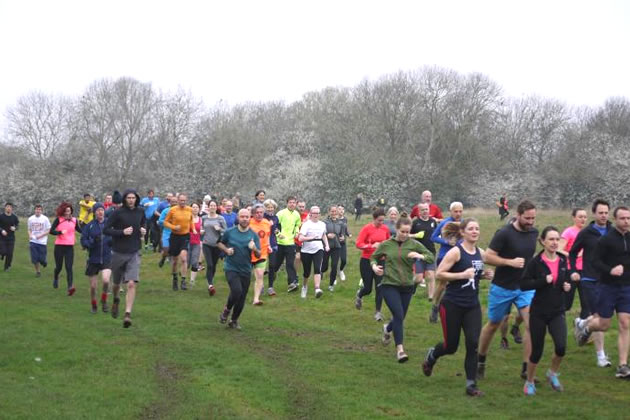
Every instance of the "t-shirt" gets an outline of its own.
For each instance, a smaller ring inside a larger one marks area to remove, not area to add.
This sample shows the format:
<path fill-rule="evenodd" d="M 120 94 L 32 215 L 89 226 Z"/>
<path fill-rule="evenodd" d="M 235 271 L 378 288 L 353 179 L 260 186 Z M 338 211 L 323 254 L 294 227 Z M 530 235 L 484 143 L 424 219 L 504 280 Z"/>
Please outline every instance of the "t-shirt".
<path fill-rule="evenodd" d="M 543 253 L 542 255 L 541 253 L 541 258 L 550 270 L 551 274 L 553 278 L 553 284 L 555 285 L 558 279 L 558 277 L 560 258 L 556 256 L 555 260 L 551 260 Z"/>
<path fill-rule="evenodd" d="M 42 215 L 38 217 L 34 215 L 29 217 L 27 223 L 28 229 L 33 236 L 38 236 L 50 230 L 51 224 L 49 220 L 46 216 Z M 30 242 L 43 245 L 47 245 L 48 234 L 40 239 L 35 239 L 32 237 L 30 238 Z"/>
<path fill-rule="evenodd" d="M 194 222 L 194 225 L 197 232 L 196 234 L 191 231 L 190 234 L 190 242 L 189 240 L 190 245 L 200 245 L 201 243 L 201 235 L 200 233 L 202 220 L 200 216 L 195 224 Z"/>
<path fill-rule="evenodd" d="M 79 203 L 80 207 L 79 214 L 79 221 L 86 224 L 92 221 L 94 216 L 92 211 L 91 211 L 93 206 L 96 202 L 92 200 L 90 201 L 81 200 Z"/>
<path fill-rule="evenodd" d="M 314 222 L 310 220 L 306 220 L 302 225 L 300 229 L 300 234 L 304 236 L 312 237 L 316 237 L 317 239 L 309 241 L 304 241 L 302 244 L 301 253 L 314 254 L 320 250 L 324 250 L 324 244 L 322 238 L 326 233 L 326 224 L 321 221 Z"/>
<path fill-rule="evenodd" d="M 144 197 L 140 202 L 140 207 L 144 209 L 145 213 L 145 216 L 147 220 L 153 218 L 155 212 L 160 204 L 159 198 L 154 196 L 152 200 L 148 197 Z M 144 207 L 148 202 L 149 206 Z"/>
<path fill-rule="evenodd" d="M 430 217 L 427 221 L 417 218 L 413 220 L 411 230 L 411 234 L 415 234 L 420 232 L 424 232 L 423 238 L 415 239 L 423 244 L 429 251 L 435 255 L 435 243 L 431 240 L 431 236 L 438 223 L 434 218 Z"/>
<path fill-rule="evenodd" d="M 237 214 L 233 212 L 227 213 L 226 211 L 225 213 L 221 213 L 221 215 L 224 219 L 228 228 L 234 227 L 236 223 L 237 215 Z"/>
<path fill-rule="evenodd" d="M 243 274 L 251 274 L 252 269 L 251 258 L 251 251 L 248 246 L 250 240 L 254 240 L 256 247 L 260 249 L 260 241 L 257 234 L 252 229 L 248 229 L 244 232 L 241 232 L 237 226 L 227 230 L 222 236 L 220 240 L 226 247 L 234 249 L 234 255 L 227 255 L 224 262 L 224 271 L 231 271 Z"/>
<path fill-rule="evenodd" d="M 518 231 L 511 222 L 496 232 L 490 243 L 488 248 L 497 252 L 498 256 L 506 259 L 521 258 L 525 258 L 525 265 L 531 260 L 535 253 L 538 231 L 533 228 L 527 231 Z M 519 284 L 524 268 L 516 268 L 509 266 L 500 266 L 496 268 L 493 283 L 505 289 L 515 290 L 519 288 Z"/>
<path fill-rule="evenodd" d="M 264 218 L 260 221 L 259 221 L 252 217 L 250 221 L 249 227 L 258 235 L 260 242 L 261 257 L 256 257 L 252 251 L 251 256 L 251 261 L 254 262 L 268 259 L 269 251 L 269 243 L 271 234 L 271 230 L 272 222 Z"/>
<path fill-rule="evenodd" d="M 592 226 L 599 232 L 601 236 L 604 236 L 608 231 L 608 226 L 600 226 L 594 223 L 593 224 Z"/>
<path fill-rule="evenodd" d="M 441 211 L 440 207 L 432 203 L 429 206 L 429 217 L 435 218 L 438 219 L 443 219 L 442 211 Z M 414 205 L 412 209 L 410 216 L 412 219 L 415 218 L 420 218 L 420 213 L 418 205 Z"/>
<path fill-rule="evenodd" d="M 182 207 L 178 205 L 171 207 L 164 221 L 164 226 L 171 229 L 173 235 L 186 235 L 192 231 L 192 209 L 190 206 L 186 206 Z M 177 225 L 181 226 L 179 230 L 174 229 Z"/>
<path fill-rule="evenodd" d="M 561 234 L 561 238 L 566 240 L 567 242 L 564 248 L 564 251 L 569 252 L 574 244 L 576 238 L 580 231 L 580 229 L 575 226 L 572 226 L 565 229 Z M 583 259 L 582 255 L 579 255 L 576 260 L 576 270 L 582 270 L 583 266 Z M 569 269 L 571 268 L 569 262 Z"/>

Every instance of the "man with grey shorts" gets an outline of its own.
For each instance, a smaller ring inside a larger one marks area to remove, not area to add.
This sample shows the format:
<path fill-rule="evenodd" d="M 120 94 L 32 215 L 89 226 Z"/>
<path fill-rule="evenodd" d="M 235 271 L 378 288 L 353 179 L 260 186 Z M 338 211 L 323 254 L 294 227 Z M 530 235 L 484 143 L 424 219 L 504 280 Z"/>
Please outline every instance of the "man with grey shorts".
<path fill-rule="evenodd" d="M 113 241 L 112 266 L 114 302 L 111 309 L 112 317 L 118 318 L 120 298 L 119 300 L 120 286 L 121 282 L 127 284 L 126 304 L 123 328 L 131 327 L 131 313 L 136 293 L 136 285 L 139 281 L 139 271 L 141 260 L 140 254 L 142 238 L 146 233 L 145 225 L 146 221 L 144 210 L 139 207 L 140 198 L 135 190 L 130 189 L 123 192 L 123 205 L 108 218 L 105 226 L 104 233 L 111 236 Z"/>

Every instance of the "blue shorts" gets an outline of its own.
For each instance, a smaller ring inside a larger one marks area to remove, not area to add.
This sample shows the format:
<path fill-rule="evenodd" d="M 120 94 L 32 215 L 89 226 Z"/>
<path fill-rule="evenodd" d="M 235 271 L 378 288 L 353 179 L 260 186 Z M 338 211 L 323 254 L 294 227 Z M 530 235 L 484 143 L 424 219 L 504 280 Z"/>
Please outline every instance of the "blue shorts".
<path fill-rule="evenodd" d="M 161 243 L 163 248 L 169 248 L 170 246 L 170 240 L 171 232 L 170 230 L 164 231 L 163 229 L 162 234 Z"/>
<path fill-rule="evenodd" d="M 630 314 L 630 285 L 610 285 L 599 282 L 598 287 L 599 297 L 597 307 L 597 313 L 602 318 L 612 318 L 614 312 L 621 313 L 626 313 Z"/>
<path fill-rule="evenodd" d="M 586 308 L 591 315 L 597 313 L 599 296 L 599 289 L 597 281 L 581 280 L 579 283 L 587 308 Z"/>
<path fill-rule="evenodd" d="M 418 259 L 415 262 L 414 266 L 415 270 L 414 269 L 415 274 L 421 274 L 425 272 L 426 271 L 435 271 L 436 269 L 436 265 L 435 263 L 427 264 L 424 260 Z"/>
<path fill-rule="evenodd" d="M 43 265 L 47 265 L 47 247 L 46 245 L 29 242 L 30 251 L 30 255 L 32 264 L 36 264 L 40 263 Z"/>
<path fill-rule="evenodd" d="M 535 290 L 522 291 L 519 289 L 512 290 L 503 288 L 494 284 L 491 284 L 488 296 L 488 317 L 491 323 L 500 323 L 507 314 L 509 314 L 512 303 L 519 309 L 529 306 L 535 294 Z"/>

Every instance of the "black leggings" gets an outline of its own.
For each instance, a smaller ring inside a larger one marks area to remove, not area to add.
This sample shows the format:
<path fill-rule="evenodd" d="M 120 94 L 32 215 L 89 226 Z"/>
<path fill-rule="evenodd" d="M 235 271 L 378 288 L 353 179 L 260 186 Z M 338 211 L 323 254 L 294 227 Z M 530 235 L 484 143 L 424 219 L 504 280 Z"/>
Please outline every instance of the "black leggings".
<path fill-rule="evenodd" d="M 276 271 L 272 268 L 276 266 L 277 252 L 276 250 L 268 255 L 268 264 L 267 268 L 268 280 L 269 288 L 273 288 L 273 286 L 275 279 L 275 277 Z"/>
<path fill-rule="evenodd" d="M 538 364 L 542 356 L 544 345 L 544 341 L 547 328 L 553 340 L 555 349 L 554 350 L 557 356 L 562 357 L 565 355 L 567 342 L 567 330 L 565 316 L 564 312 L 559 314 L 551 315 L 537 314 L 534 312 L 530 312 L 530 317 L 529 326 L 531 338 L 531 346 L 530 363 Z"/>
<path fill-rule="evenodd" d="M 435 360 L 444 355 L 454 354 L 457 350 L 460 338 L 460 331 L 463 330 L 464 334 L 466 347 L 465 364 L 466 380 L 476 381 L 476 373 L 478 358 L 478 345 L 481 328 L 481 322 L 482 318 L 481 307 L 478 303 L 475 307 L 463 307 L 448 301 L 443 301 L 440 305 L 440 317 L 443 331 L 444 341 L 437 344 L 433 354 Z"/>
<path fill-rule="evenodd" d="M 372 284 L 374 283 L 376 291 L 375 296 L 375 307 L 376 311 L 381 312 L 383 298 L 380 289 L 380 284 L 383 276 L 377 276 L 373 271 L 371 267 L 370 260 L 366 258 L 360 258 L 360 273 L 363 280 L 363 287 L 359 290 L 358 297 L 361 298 L 366 295 L 369 295 L 372 291 Z"/>
<path fill-rule="evenodd" d="M 322 269 L 324 253 L 324 250 L 318 250 L 316 253 L 312 254 L 301 252 L 301 259 L 303 267 L 303 275 L 305 279 L 310 277 L 311 265 L 313 266 L 313 270 L 315 275 L 322 273 Z"/>
<path fill-rule="evenodd" d="M 221 252 L 219 248 L 215 247 L 205 244 L 204 243 L 202 248 L 206 263 L 206 277 L 208 285 L 213 285 L 213 280 L 216 272 L 216 268 Z"/>
<path fill-rule="evenodd" d="M 14 240 L 0 240 L 0 253 L 4 258 L 4 269 L 6 270 L 11 266 L 13 257 L 15 242 Z"/>
<path fill-rule="evenodd" d="M 575 294 L 577 289 L 579 297 L 581 310 L 580 311 L 580 319 L 586 319 L 590 315 L 589 306 L 584 292 L 582 286 L 582 282 L 570 282 L 571 286 L 570 291 L 564 294 L 565 304 L 565 311 L 570 311 L 573 305 Z"/>
<path fill-rule="evenodd" d="M 231 319 L 236 322 L 244 308 L 245 303 L 251 279 L 251 274 L 245 274 L 232 271 L 226 271 L 225 274 L 230 290 L 230 294 L 227 303 L 227 307 L 229 310 L 233 310 Z"/>
<path fill-rule="evenodd" d="M 330 273 L 330 286 L 333 286 L 337 276 L 337 267 L 339 262 L 340 252 L 341 248 L 331 248 L 330 251 L 324 254 L 323 262 L 321 272 L 324 273 L 328 270 L 329 260 L 331 260 L 330 265 L 331 270 Z"/>
<path fill-rule="evenodd" d="M 403 344 L 403 324 L 413 293 L 413 287 L 407 287 L 387 285 L 382 285 L 380 288 L 383 297 L 393 317 L 391 321 L 387 325 L 387 331 L 393 331 L 395 343 L 397 345 Z"/>
<path fill-rule="evenodd" d="M 340 264 L 339 271 L 343 271 L 347 263 L 347 246 L 345 241 L 341 243 L 340 254 Z"/>
<path fill-rule="evenodd" d="M 70 245 L 55 245 L 54 248 L 55 268 L 54 271 L 54 279 L 58 280 L 59 275 L 63 267 L 64 261 L 65 259 L 65 265 L 67 281 L 68 288 L 71 288 L 73 285 L 73 268 L 74 250 L 74 246 Z"/>

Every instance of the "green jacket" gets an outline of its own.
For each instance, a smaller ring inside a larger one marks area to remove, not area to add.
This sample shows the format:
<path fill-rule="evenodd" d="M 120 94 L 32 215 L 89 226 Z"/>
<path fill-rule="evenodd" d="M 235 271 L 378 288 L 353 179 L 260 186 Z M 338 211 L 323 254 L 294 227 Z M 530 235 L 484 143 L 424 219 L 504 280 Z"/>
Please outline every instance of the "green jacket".
<path fill-rule="evenodd" d="M 382 242 L 370 258 L 371 264 L 383 265 L 383 258 L 385 262 L 383 279 L 380 284 L 396 286 L 414 286 L 414 280 L 413 267 L 416 260 L 406 257 L 411 252 L 418 252 L 424 256 L 424 262 L 430 264 L 434 262 L 434 256 L 425 246 L 415 240 L 410 238 L 403 242 L 398 242 L 395 238 L 391 238 Z"/>
<path fill-rule="evenodd" d="M 287 207 L 276 214 L 279 220 L 281 230 L 277 235 L 277 241 L 279 245 L 288 246 L 295 244 L 294 239 L 299 232 L 301 221 L 300 213 L 296 210 L 290 211 Z M 284 235 L 284 239 L 280 239 L 280 234 Z"/>

